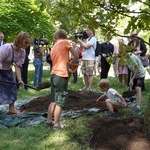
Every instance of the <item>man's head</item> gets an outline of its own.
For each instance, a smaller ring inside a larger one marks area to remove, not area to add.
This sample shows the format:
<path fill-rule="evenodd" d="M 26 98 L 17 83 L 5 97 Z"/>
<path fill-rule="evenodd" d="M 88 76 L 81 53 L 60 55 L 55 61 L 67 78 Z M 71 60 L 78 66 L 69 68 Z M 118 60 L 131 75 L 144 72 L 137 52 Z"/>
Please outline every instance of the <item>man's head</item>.
<path fill-rule="evenodd" d="M 4 39 L 4 35 L 1 31 L 0 33 L 0 41 L 1 43 Z"/>
<path fill-rule="evenodd" d="M 86 31 L 86 35 L 87 33 L 88 37 L 90 37 L 94 35 L 92 30 L 91 30 L 87 28 Z"/>
<path fill-rule="evenodd" d="M 105 38 L 106 42 L 109 42 L 112 38 L 112 36 L 108 34 L 106 34 Z"/>
<path fill-rule="evenodd" d="M 76 46 L 76 42 L 74 41 L 72 41 L 72 45 L 73 47 Z"/>

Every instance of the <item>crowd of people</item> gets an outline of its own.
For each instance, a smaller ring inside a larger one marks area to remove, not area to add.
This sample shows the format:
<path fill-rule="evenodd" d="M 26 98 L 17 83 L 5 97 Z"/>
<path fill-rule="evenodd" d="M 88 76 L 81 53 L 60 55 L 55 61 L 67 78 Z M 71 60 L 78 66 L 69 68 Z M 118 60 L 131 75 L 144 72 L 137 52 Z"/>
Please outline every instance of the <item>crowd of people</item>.
<path fill-rule="evenodd" d="M 45 126 L 49 127 L 49 126 L 56 130 L 64 127 L 64 125 L 60 123 L 60 118 L 62 109 L 64 105 L 65 105 L 68 87 L 68 82 L 70 77 L 69 66 L 68 62 L 75 64 L 81 64 L 81 70 L 83 77 L 83 86 L 82 90 L 93 92 L 94 73 L 97 65 L 99 69 L 99 77 L 100 81 L 99 84 L 100 90 L 105 93 L 97 99 L 97 104 L 101 99 L 105 99 L 106 106 L 108 107 L 108 116 L 113 117 L 115 116 L 115 110 L 114 106 L 127 107 L 126 101 L 121 94 L 114 89 L 110 87 L 110 83 L 108 79 L 108 75 L 111 65 L 108 61 L 108 57 L 114 57 L 116 58 L 114 62 L 112 62 L 114 68 L 114 72 L 118 79 L 119 83 L 119 87 L 126 86 L 130 89 L 135 89 L 137 94 L 136 101 L 136 106 L 132 113 L 133 115 L 140 114 L 140 109 L 142 93 L 141 91 L 145 89 L 144 83 L 145 75 L 145 69 L 141 61 L 140 57 L 146 55 L 147 50 L 143 39 L 139 37 L 137 33 L 131 33 L 128 44 L 125 44 L 124 40 L 120 38 L 118 40 L 118 45 L 116 46 L 111 43 L 112 36 L 110 34 L 106 34 L 105 38 L 105 42 L 101 43 L 99 51 L 99 56 L 95 57 L 95 51 L 97 44 L 97 40 L 94 33 L 90 28 L 85 30 L 87 37 L 85 38 L 77 38 L 75 41 L 69 42 L 67 34 L 65 30 L 60 29 L 55 32 L 54 37 L 54 43 L 50 51 L 50 58 L 52 63 L 50 73 L 51 90 L 52 100 L 48 108 L 48 113 L 47 120 Z M 9 109 L 8 114 L 19 114 L 20 112 L 14 109 L 14 103 L 17 99 L 17 87 L 22 86 L 27 90 L 29 88 L 23 85 L 27 84 L 28 78 L 28 69 L 31 38 L 26 32 L 20 32 L 14 40 L 13 44 L 7 43 L 4 42 L 4 34 L 0 31 L 0 83 L 0 105 L 9 104 Z M 35 87 L 42 83 L 43 73 L 43 61 L 44 43 L 42 43 L 33 45 L 34 55 L 33 64 L 35 68 L 33 83 Z M 78 71 L 76 70 L 73 74 L 73 79 L 72 83 L 77 85 L 78 81 Z M 15 67 L 16 79 L 12 70 L 12 65 L 16 66 Z M 126 46 L 130 46 L 131 50 L 130 52 L 126 52 Z M 79 50 L 82 49 L 82 58 L 79 58 Z M 1 81 L 8 81 L 15 84 L 7 84 Z M 98 64 L 96 63 L 98 59 Z"/>

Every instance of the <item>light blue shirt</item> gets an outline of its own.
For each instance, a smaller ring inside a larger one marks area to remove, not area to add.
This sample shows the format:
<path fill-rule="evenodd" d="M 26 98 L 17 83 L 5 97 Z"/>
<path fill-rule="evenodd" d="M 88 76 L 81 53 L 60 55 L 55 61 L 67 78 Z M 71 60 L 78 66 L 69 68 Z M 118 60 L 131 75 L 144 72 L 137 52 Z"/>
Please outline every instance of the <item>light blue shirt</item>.
<path fill-rule="evenodd" d="M 92 46 L 87 49 L 83 47 L 82 52 L 82 60 L 91 60 L 95 61 L 95 52 L 97 41 L 95 37 L 93 36 L 94 37 L 90 37 L 86 39 L 85 43 L 88 43 Z"/>

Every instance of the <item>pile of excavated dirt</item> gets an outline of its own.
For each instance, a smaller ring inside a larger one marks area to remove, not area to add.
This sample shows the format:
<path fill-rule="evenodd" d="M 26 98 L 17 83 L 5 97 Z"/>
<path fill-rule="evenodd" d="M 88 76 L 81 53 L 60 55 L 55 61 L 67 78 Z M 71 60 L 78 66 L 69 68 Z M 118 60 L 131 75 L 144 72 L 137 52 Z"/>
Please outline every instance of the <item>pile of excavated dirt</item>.
<path fill-rule="evenodd" d="M 150 150 L 150 142 L 148 138 L 143 134 L 141 130 L 143 125 L 143 119 L 137 118 L 120 119 L 118 118 L 105 118 L 95 117 L 89 122 L 89 126 L 92 130 L 93 131 L 89 141 L 92 148 L 98 150 Z M 69 91 L 66 104 L 66 106 L 62 109 L 67 110 L 80 110 L 84 108 L 91 108 L 96 107 L 96 100 L 101 94 L 92 92 L 74 91 Z M 35 112 L 47 110 L 49 105 L 51 101 L 51 95 L 46 95 L 34 99 L 28 103 L 22 106 L 21 106 L 20 110 L 26 112 Z M 101 102 L 98 107 L 100 107 L 100 111 L 102 111 L 107 110 L 106 106 L 104 102 Z"/>

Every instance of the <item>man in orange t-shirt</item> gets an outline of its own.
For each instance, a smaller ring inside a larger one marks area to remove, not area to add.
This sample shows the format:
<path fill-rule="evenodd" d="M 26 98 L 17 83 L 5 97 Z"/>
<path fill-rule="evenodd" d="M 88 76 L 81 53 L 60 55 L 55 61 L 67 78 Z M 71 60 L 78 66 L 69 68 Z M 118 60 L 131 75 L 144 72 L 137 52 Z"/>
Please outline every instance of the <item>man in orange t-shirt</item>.
<path fill-rule="evenodd" d="M 60 117 L 62 109 L 62 108 L 65 104 L 68 87 L 69 71 L 68 72 L 69 66 L 68 68 L 69 56 L 69 52 L 74 56 L 72 60 L 72 62 L 74 65 L 77 61 L 79 56 L 78 55 L 78 54 L 73 48 L 70 43 L 67 39 L 67 35 L 65 31 L 61 29 L 61 30 L 56 31 L 54 37 L 55 43 L 50 53 L 51 58 L 52 62 L 51 81 L 51 91 L 52 101 L 49 106 L 48 111 L 48 115 L 46 123 L 46 126 L 53 126 L 53 129 L 56 130 L 64 127 L 64 125 L 60 124 Z M 53 112 L 54 114 L 54 122 L 52 122 Z"/>

